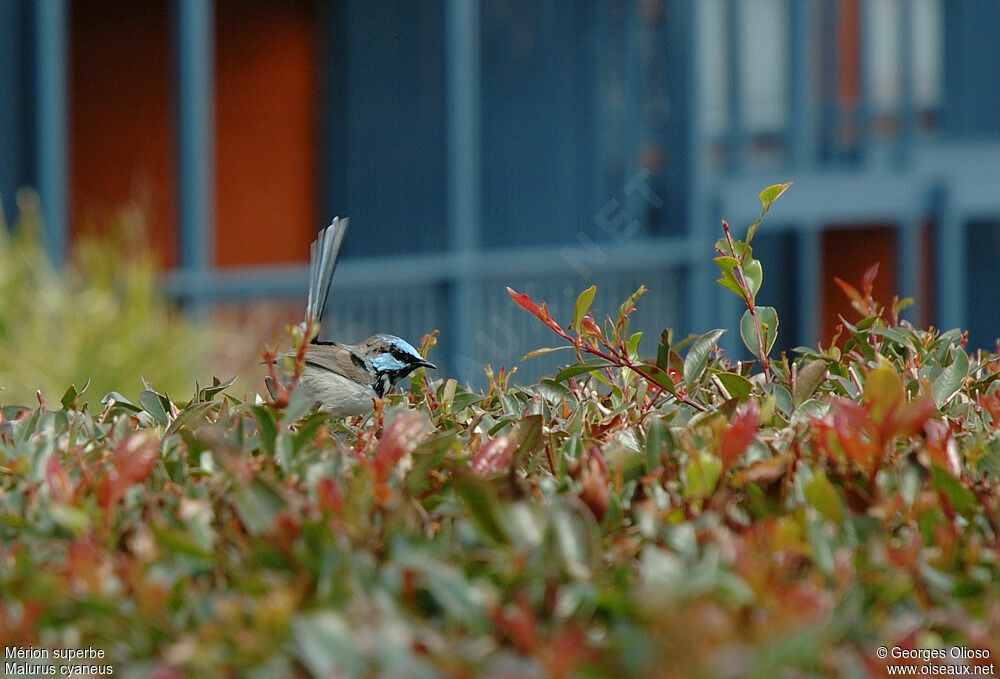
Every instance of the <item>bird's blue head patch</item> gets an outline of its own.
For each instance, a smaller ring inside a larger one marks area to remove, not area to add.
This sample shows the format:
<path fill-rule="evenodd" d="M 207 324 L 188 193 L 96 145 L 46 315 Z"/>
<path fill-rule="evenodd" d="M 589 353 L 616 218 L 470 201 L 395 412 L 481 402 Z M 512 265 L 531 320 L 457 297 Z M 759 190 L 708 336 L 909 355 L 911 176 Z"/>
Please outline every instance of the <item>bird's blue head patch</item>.
<path fill-rule="evenodd" d="M 379 372 L 393 372 L 401 370 L 405 368 L 407 364 L 395 357 L 390 353 L 386 352 L 374 356 L 370 358 L 370 362 L 373 368 Z"/>
<path fill-rule="evenodd" d="M 389 335 L 379 335 L 378 338 L 386 342 L 386 343 L 402 352 L 409 354 L 415 359 L 422 360 L 418 350 L 401 338 Z"/>

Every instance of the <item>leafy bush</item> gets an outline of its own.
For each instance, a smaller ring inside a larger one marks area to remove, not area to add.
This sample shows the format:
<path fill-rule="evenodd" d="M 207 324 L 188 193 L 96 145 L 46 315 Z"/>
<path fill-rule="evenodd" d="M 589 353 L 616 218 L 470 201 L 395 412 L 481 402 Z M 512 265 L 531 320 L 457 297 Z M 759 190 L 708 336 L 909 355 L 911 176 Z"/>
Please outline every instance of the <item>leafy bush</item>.
<path fill-rule="evenodd" d="M 742 335 L 759 360 L 733 363 L 716 348 L 722 329 L 677 341 L 664 330 L 655 357 L 644 358 L 628 325 L 642 288 L 602 323 L 591 314 L 592 288 L 581 293 L 570 327 L 550 317 L 546 307 L 512 291 L 512 298 L 557 333 L 577 359 L 555 376 L 530 386 L 514 386 L 507 371 L 488 371 L 489 389 L 479 394 L 417 372 L 408 390 L 379 401 L 374 416 L 341 421 L 310 410 L 296 390 L 282 405 L 233 399 L 218 382 L 180 403 L 147 388 L 137 406 L 110 402 L 90 408 L 71 390 L 58 410 L 4 408 L 0 434 L 0 623 L 5 644 L 104 648 L 118 676 L 445 676 L 592 677 L 870 676 L 886 671 L 875 647 L 962 647 L 1000 653 L 999 479 L 1000 356 L 965 352 L 960 331 L 917 330 L 871 299 L 871 272 L 859 289 L 845 284 L 862 318 L 844 324 L 842 345 L 799 349 L 797 358 L 767 356 L 777 319 L 751 305 L 761 277 L 752 262 L 751 232 L 745 242 L 719 242 L 724 285 L 747 301 L 749 320 Z"/>
<path fill-rule="evenodd" d="M 107 237 L 84 236 L 76 240 L 72 257 L 63 271 L 56 271 L 38 242 L 39 216 L 35 195 L 24 191 L 20 197 L 20 219 L 11 232 L 0 223 L 0 361 L 0 403 L 34 403 L 37 389 L 49 400 L 57 399 L 71 383 L 81 388 L 90 380 L 92 394 L 116 390 L 131 395 L 140 385 L 140 373 L 170 393 L 188 391 L 210 363 L 212 335 L 188 322 L 155 290 L 157 272 L 151 253 L 140 241 L 142 218 L 133 211 L 123 211 Z"/>

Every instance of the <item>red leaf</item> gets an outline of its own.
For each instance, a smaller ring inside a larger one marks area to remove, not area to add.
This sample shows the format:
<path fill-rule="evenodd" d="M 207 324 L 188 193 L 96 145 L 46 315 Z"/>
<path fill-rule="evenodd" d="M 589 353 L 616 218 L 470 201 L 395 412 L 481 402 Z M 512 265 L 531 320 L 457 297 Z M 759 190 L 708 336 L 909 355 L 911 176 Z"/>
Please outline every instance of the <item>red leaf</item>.
<path fill-rule="evenodd" d="M 897 412 L 893 414 L 891 436 L 897 436 L 910 437 L 915 435 L 923 429 L 930 419 L 937 411 L 937 407 L 934 401 L 933 395 L 928 389 L 924 394 L 907 404 L 902 405 Z"/>
<path fill-rule="evenodd" d="M 863 299 L 861 295 L 854 286 L 838 277 L 834 277 L 834 281 L 840 288 L 848 298 L 855 302 L 862 303 Z"/>
<path fill-rule="evenodd" d="M 817 427 L 817 431 L 834 432 L 838 443 L 848 458 L 859 464 L 870 472 L 881 458 L 882 449 L 877 439 L 878 435 L 877 426 L 872 419 L 870 412 L 860 405 L 849 400 L 835 397 L 831 402 L 831 411 L 824 420 L 825 427 Z"/>
<path fill-rule="evenodd" d="M 113 454 L 113 459 L 119 475 L 123 482 L 129 485 L 145 481 L 152 471 L 158 456 L 158 448 L 155 440 L 144 434 L 140 433 L 125 438 L 116 448 Z"/>
<path fill-rule="evenodd" d="M 489 441 L 481 447 L 473 457 L 471 465 L 472 472 L 480 476 L 486 476 L 493 473 L 505 472 L 509 467 L 513 458 L 513 454 L 517 447 L 517 442 L 510 436 L 502 434 Z"/>
<path fill-rule="evenodd" d="M 580 498 L 590 509 L 598 521 L 602 520 L 607 510 L 609 503 L 608 491 L 609 477 L 607 465 L 599 448 L 590 445 L 585 451 L 581 458 L 582 469 Z"/>
<path fill-rule="evenodd" d="M 869 298 L 872 294 L 874 281 L 876 277 L 879 269 L 879 262 L 876 262 L 865 271 L 862 277 L 862 290 L 865 296 Z"/>
<path fill-rule="evenodd" d="M 514 302 L 533 315 L 540 317 L 540 308 L 530 299 L 529 295 L 522 293 L 518 293 L 508 286 L 506 289 L 507 292 Z"/>
<path fill-rule="evenodd" d="M 584 331 L 591 334 L 599 336 L 602 334 L 600 329 L 594 320 L 591 316 L 584 316 L 581 322 Z"/>
<path fill-rule="evenodd" d="M 518 293 L 508 286 L 506 289 L 511 298 L 521 307 L 536 317 L 559 334 L 563 334 L 563 330 L 555 321 L 547 309 L 547 305 L 543 302 L 540 306 L 533 302 L 527 294 Z"/>
<path fill-rule="evenodd" d="M 317 495 L 318 505 L 321 511 L 331 513 L 335 515 L 341 514 L 343 510 L 343 502 L 341 494 L 335 480 L 331 478 L 322 478 L 317 485 Z"/>
<path fill-rule="evenodd" d="M 49 487 L 52 500 L 58 503 L 66 503 L 71 500 L 73 493 L 72 485 L 68 474 L 55 456 L 50 456 L 46 462 L 45 473 L 47 483 Z"/>
<path fill-rule="evenodd" d="M 981 395 L 977 395 L 981 405 L 983 407 L 990 413 L 992 425 L 995 427 L 1000 427 L 1000 400 L 994 392 L 993 394 Z"/>
<path fill-rule="evenodd" d="M 743 453 L 754 438 L 760 426 L 760 415 L 758 402 L 750 399 L 748 402 L 738 407 L 731 420 L 727 429 L 723 432 L 719 452 L 719 456 L 722 462 L 724 471 L 730 468 Z"/>
<path fill-rule="evenodd" d="M 118 444 L 111 456 L 112 468 L 103 476 L 98 492 L 98 502 L 101 507 L 106 509 L 118 503 L 124 496 L 129 487 L 146 480 L 152 471 L 158 457 L 158 448 L 155 440 L 144 433 L 137 433 L 127 437 Z"/>
<path fill-rule="evenodd" d="M 953 476 L 960 477 L 962 472 L 962 467 L 956 443 L 948 426 L 941 422 L 928 419 L 923 425 L 923 430 L 926 435 L 926 448 L 931 457 L 933 462 L 948 470 Z"/>
<path fill-rule="evenodd" d="M 423 421 L 417 414 L 404 412 L 397 415 L 382 436 L 374 456 L 375 482 L 382 485 L 388 478 L 390 472 L 401 458 L 415 447 L 423 432 Z"/>
<path fill-rule="evenodd" d="M 497 610 L 492 614 L 495 629 L 510 639 L 514 646 L 522 653 L 532 653 L 536 651 L 542 641 L 539 631 L 536 616 L 526 595 L 519 594 L 514 605 L 505 610 Z"/>

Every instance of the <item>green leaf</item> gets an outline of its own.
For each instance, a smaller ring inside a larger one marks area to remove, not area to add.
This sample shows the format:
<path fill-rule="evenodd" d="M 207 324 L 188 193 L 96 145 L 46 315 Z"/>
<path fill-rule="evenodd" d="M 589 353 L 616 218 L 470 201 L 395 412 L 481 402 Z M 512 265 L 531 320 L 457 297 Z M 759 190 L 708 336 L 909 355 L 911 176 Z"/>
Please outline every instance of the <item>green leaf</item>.
<path fill-rule="evenodd" d="M 675 450 L 675 442 L 672 434 L 667 424 L 660 418 L 656 418 L 651 422 L 646 438 L 645 454 L 646 460 L 646 471 L 649 472 L 663 465 L 664 457 L 670 455 Z"/>
<path fill-rule="evenodd" d="M 195 429 L 200 422 L 205 422 L 206 415 L 217 405 L 209 400 L 191 405 L 183 409 L 173 421 L 164 433 L 168 435 L 177 432 L 183 427 Z"/>
<path fill-rule="evenodd" d="M 311 409 L 314 399 L 303 389 L 294 389 L 290 395 L 288 404 L 285 408 L 280 421 L 287 426 L 293 424 Z"/>
<path fill-rule="evenodd" d="M 235 376 L 224 382 L 219 381 L 218 378 L 213 378 L 213 385 L 210 387 L 206 387 L 199 390 L 197 400 L 202 401 L 211 401 L 220 393 L 230 386 L 236 381 L 237 377 Z"/>
<path fill-rule="evenodd" d="M 537 386 L 538 392 L 551 403 L 559 403 L 565 401 L 569 401 L 573 399 L 572 392 L 564 385 L 550 378 L 545 378 L 540 380 Z"/>
<path fill-rule="evenodd" d="M 277 515 L 286 505 L 284 498 L 264 482 L 255 478 L 250 484 L 238 487 L 233 496 L 233 503 L 248 533 L 256 535 L 264 531 L 272 525 Z"/>
<path fill-rule="evenodd" d="M 662 370 L 656 366 L 649 364 L 644 364 L 642 367 L 644 372 L 651 378 L 652 382 L 669 393 L 676 394 L 676 388 L 669 374 L 664 370 Z"/>
<path fill-rule="evenodd" d="M 498 543 L 503 544 L 507 542 L 507 537 L 503 529 L 499 513 L 499 499 L 493 487 L 485 480 L 469 475 L 464 475 L 455 479 L 454 486 L 456 493 L 469 511 L 469 516 L 477 527 L 482 535 L 489 538 Z"/>
<path fill-rule="evenodd" d="M 689 387 L 701 378 L 708 364 L 711 352 L 725 331 L 724 329 L 715 329 L 697 338 L 685 357 L 684 364 L 684 384 Z"/>
<path fill-rule="evenodd" d="M 559 372 L 553 379 L 557 382 L 561 382 L 582 374 L 594 372 L 595 371 L 615 365 L 603 359 L 588 359 L 588 360 L 568 366 Z"/>
<path fill-rule="evenodd" d="M 322 411 L 318 411 L 301 420 L 296 424 L 296 428 L 292 437 L 292 452 L 294 456 L 308 443 L 312 440 L 320 429 L 328 421 L 328 414 Z"/>
<path fill-rule="evenodd" d="M 460 570 L 451 564 L 430 562 L 422 560 L 423 565 L 422 572 L 427 581 L 428 589 L 437 601 L 448 613 L 450 617 L 464 626 L 473 629 L 483 629 L 489 626 L 482 592 L 465 578 Z"/>
<path fill-rule="evenodd" d="M 627 315 L 634 306 L 638 299 L 649 290 L 643 285 L 640 285 L 620 306 L 619 311 L 619 319 Z"/>
<path fill-rule="evenodd" d="M 105 405 L 113 399 L 115 402 L 115 408 L 120 407 L 131 412 L 139 412 L 143 409 L 136 406 L 125 397 L 116 391 L 110 391 L 102 398 L 100 402 Z"/>
<path fill-rule="evenodd" d="M 630 356 L 636 356 L 638 351 L 638 347 L 642 337 L 642 332 L 636 332 L 630 336 L 626 343 L 626 350 Z"/>
<path fill-rule="evenodd" d="M 810 545 L 812 549 L 812 557 L 818 569 L 823 573 L 827 575 L 832 575 L 835 567 L 834 548 L 833 542 L 824 529 L 823 523 L 817 519 L 812 519 L 808 525 L 808 534 Z"/>
<path fill-rule="evenodd" d="M 348 677 L 361 677 L 365 672 L 365 662 L 351 628 L 340 614 L 330 610 L 323 610 L 307 616 L 297 616 L 292 622 L 293 653 L 313 677 L 343 676 Z"/>
<path fill-rule="evenodd" d="M 275 443 L 275 458 L 281 470 L 287 474 L 292 471 L 293 455 L 293 443 L 290 434 L 286 431 L 282 431 L 276 436 Z"/>
<path fill-rule="evenodd" d="M 975 468 L 978 476 L 989 475 L 994 480 L 1000 480 L 1000 440 L 994 439 L 987 446 L 987 452 L 975 462 Z"/>
<path fill-rule="evenodd" d="M 668 365 L 673 336 L 673 330 L 669 328 L 662 330 L 659 340 L 657 351 L 656 366 L 662 370 L 666 370 Z"/>
<path fill-rule="evenodd" d="M 693 455 L 684 468 L 684 477 L 685 485 L 683 493 L 686 498 L 701 498 L 707 496 L 714 490 L 722 472 L 722 461 L 717 457 L 707 452 L 701 451 Z"/>
<path fill-rule="evenodd" d="M 752 258 L 745 261 L 741 266 L 743 273 L 751 294 L 751 298 L 755 299 L 762 285 L 763 276 L 761 263 L 757 260 Z"/>
<path fill-rule="evenodd" d="M 816 469 L 811 480 L 804 486 L 803 491 L 806 498 L 823 517 L 835 523 L 839 523 L 843 516 L 843 503 L 839 494 L 827 477 L 823 469 Z"/>
<path fill-rule="evenodd" d="M 932 390 L 935 402 L 938 408 L 942 408 L 946 404 L 961 390 L 964 379 L 969 375 L 969 359 L 965 351 L 959 346 L 952 346 L 951 351 L 952 363 L 933 381 Z"/>
<path fill-rule="evenodd" d="M 762 209 L 765 211 L 769 210 L 774 201 L 783 194 L 792 183 L 793 182 L 789 182 L 773 185 L 763 190 L 758 197 L 762 205 Z"/>
<path fill-rule="evenodd" d="M 557 351 L 571 349 L 571 345 L 565 345 L 565 346 L 541 348 L 532 351 L 522 356 L 520 360 L 524 361 L 533 358 Z"/>
<path fill-rule="evenodd" d="M 746 257 L 752 253 L 752 249 L 748 244 L 741 241 L 733 241 L 731 250 L 728 237 L 720 237 L 715 244 L 715 251 L 723 253 L 724 256 L 733 257 L 739 262 L 744 261 Z"/>
<path fill-rule="evenodd" d="M 586 529 L 581 518 L 567 506 L 562 503 L 558 503 L 551 509 L 552 527 L 556 543 L 567 571 L 571 577 L 578 579 L 586 579 L 590 577 L 591 569 L 588 543 Z"/>
<path fill-rule="evenodd" d="M 71 505 L 59 503 L 52 503 L 48 509 L 49 515 L 56 524 L 73 535 L 78 536 L 85 532 L 90 526 L 90 517 L 86 512 L 79 508 Z"/>
<path fill-rule="evenodd" d="M 513 429 L 511 433 L 516 439 L 518 446 L 517 454 L 519 459 L 523 462 L 526 458 L 539 449 L 540 449 L 543 441 L 542 437 L 543 417 L 539 414 L 525 416 Z"/>
<path fill-rule="evenodd" d="M 739 263 L 737 259 L 729 256 L 720 256 L 713 259 L 720 266 L 721 276 L 716 282 L 721 286 L 731 291 L 739 297 L 744 299 L 744 292 L 734 273 L 736 267 Z"/>
<path fill-rule="evenodd" d="M 978 502 L 974 494 L 949 472 L 937 465 L 932 465 L 931 472 L 934 487 L 945 495 L 954 510 L 965 517 L 969 517 L 977 512 Z"/>
<path fill-rule="evenodd" d="M 64 394 L 61 400 L 61 404 L 64 410 L 76 408 L 78 397 L 86 391 L 90 384 L 89 378 L 80 390 L 75 389 L 75 385 L 71 385 Z"/>
<path fill-rule="evenodd" d="M 725 255 L 714 257 L 714 259 L 723 274 L 727 273 L 732 274 L 737 266 L 739 265 L 739 260 L 733 256 Z"/>
<path fill-rule="evenodd" d="M 790 414 L 793 409 L 793 399 L 791 393 L 782 384 L 771 383 L 769 389 L 774 398 L 775 404 L 784 415 Z"/>
<path fill-rule="evenodd" d="M 200 559 L 206 560 L 211 558 L 211 553 L 202 546 L 191 536 L 183 532 L 160 525 L 151 521 L 148 525 L 158 544 L 171 553 L 182 554 Z"/>
<path fill-rule="evenodd" d="M 811 397 L 816 390 L 824 381 L 828 368 L 826 361 L 819 359 L 816 359 L 802 364 L 797 368 L 796 377 L 796 381 L 793 394 L 793 402 L 796 407 Z"/>
<path fill-rule="evenodd" d="M 596 286 L 592 285 L 581 292 L 577 298 L 574 306 L 573 327 L 575 331 L 579 333 L 582 328 L 581 326 L 582 320 L 588 313 L 593 302 L 596 292 Z"/>
<path fill-rule="evenodd" d="M 905 390 L 900 377 L 893 365 L 883 358 L 878 367 L 870 371 L 863 386 L 862 400 L 868 406 L 874 422 L 883 422 L 887 416 L 894 412 L 905 401 Z"/>
<path fill-rule="evenodd" d="M 411 456 L 413 461 L 412 466 L 406 475 L 405 484 L 408 491 L 414 495 L 420 492 L 427 486 L 429 473 L 440 464 L 457 439 L 458 431 L 435 433 L 424 440 L 412 451 Z"/>
<path fill-rule="evenodd" d="M 759 306 L 755 309 L 758 322 L 760 323 L 765 355 L 768 355 L 776 340 L 779 321 L 776 310 L 772 307 Z M 740 335 L 745 345 L 754 356 L 760 358 L 758 340 L 753 318 L 748 309 L 743 315 L 740 322 Z"/>
<path fill-rule="evenodd" d="M 746 378 L 738 374 L 722 370 L 712 369 L 710 372 L 720 381 L 731 397 L 738 398 L 743 398 L 749 395 L 752 390 L 752 383 Z"/>
<path fill-rule="evenodd" d="M 267 453 L 274 454 L 275 450 L 275 443 L 277 432 L 277 425 L 273 414 L 270 409 L 262 405 L 253 404 L 249 406 L 257 423 L 262 446 Z"/>
<path fill-rule="evenodd" d="M 165 426 L 168 421 L 167 413 L 163 405 L 160 395 L 147 389 L 140 393 L 139 401 L 145 411 L 150 414 L 157 423 Z"/>
<path fill-rule="evenodd" d="M 774 201 L 785 192 L 792 182 L 773 185 L 763 190 L 758 197 L 762 205 L 762 209 L 760 217 L 749 227 L 747 232 L 746 241 L 749 244 L 752 240 L 764 216 L 769 210 Z"/>

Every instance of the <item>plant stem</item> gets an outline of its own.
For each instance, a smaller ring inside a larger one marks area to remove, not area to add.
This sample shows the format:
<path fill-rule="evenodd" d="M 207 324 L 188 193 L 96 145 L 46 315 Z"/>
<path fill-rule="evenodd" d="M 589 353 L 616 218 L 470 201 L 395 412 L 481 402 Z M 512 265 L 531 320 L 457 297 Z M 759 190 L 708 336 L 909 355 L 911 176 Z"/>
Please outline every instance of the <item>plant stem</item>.
<path fill-rule="evenodd" d="M 607 353 L 593 346 L 586 345 L 578 339 L 571 336 L 560 327 L 556 332 L 564 339 L 574 344 L 574 346 L 590 354 L 603 359 L 621 368 L 628 368 L 642 377 L 649 383 L 656 385 L 657 381 L 647 372 L 637 366 L 626 356 L 618 355 L 609 345 L 605 344 L 611 353 Z M 684 394 L 674 393 L 673 395 L 678 401 L 690 406 L 701 412 L 707 412 L 708 408 L 690 398 Z"/>
<path fill-rule="evenodd" d="M 727 221 L 723 219 L 722 224 L 730 249 L 731 256 L 739 260 L 739 264 L 734 268 L 739 284 L 742 289 L 744 300 L 750 314 L 755 330 L 758 346 L 758 355 L 765 381 L 769 382 L 771 378 L 768 357 L 765 348 L 763 335 L 760 323 L 756 313 L 755 302 L 742 270 L 742 259 L 737 257 L 735 245 Z"/>

